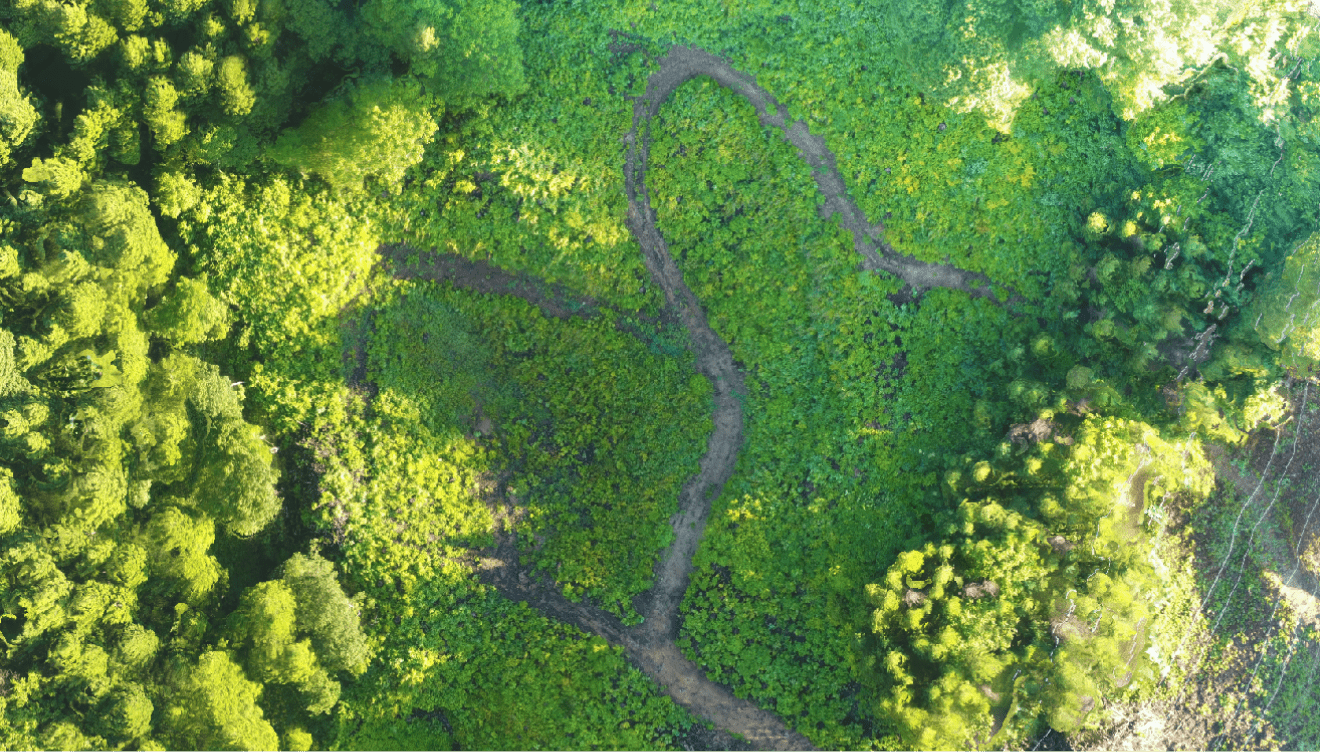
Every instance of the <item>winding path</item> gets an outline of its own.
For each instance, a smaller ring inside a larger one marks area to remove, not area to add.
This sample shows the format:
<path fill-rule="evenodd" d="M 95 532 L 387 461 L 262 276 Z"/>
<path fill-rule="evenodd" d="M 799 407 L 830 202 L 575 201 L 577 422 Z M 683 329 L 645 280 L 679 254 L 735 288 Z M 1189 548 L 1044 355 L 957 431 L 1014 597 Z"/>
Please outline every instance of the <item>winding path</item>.
<path fill-rule="evenodd" d="M 884 225 L 870 222 L 851 199 L 822 136 L 812 135 L 805 123 L 788 119 L 779 103 L 749 75 L 734 70 L 728 62 L 696 47 L 674 46 L 647 80 L 645 94 L 634 98 L 633 129 L 620 140 L 628 146 L 624 169 L 628 206 L 625 223 L 638 241 L 650 276 L 663 290 L 669 310 L 687 330 L 697 369 L 713 384 L 713 429 L 698 473 L 681 488 L 679 511 L 671 520 L 676 539 L 657 564 L 654 586 L 633 603 L 645 622 L 626 628 L 615 616 L 588 604 L 568 601 L 556 585 L 518 566 L 517 532 L 512 531 L 523 510 L 500 479 L 486 496 L 496 519 L 496 547 L 483 551 L 478 563 L 479 577 L 512 600 L 525 601 L 546 615 L 572 624 L 624 648 L 631 661 L 682 706 L 760 749 L 814 749 L 809 739 L 787 727 L 781 719 L 706 678 L 703 671 L 678 650 L 676 617 L 712 504 L 731 477 L 743 439 L 743 417 L 739 400 L 747 392 L 728 345 L 712 330 L 699 303 L 685 283 L 658 228 L 644 180 L 650 145 L 650 122 L 664 102 L 683 82 L 704 75 L 744 97 L 757 109 L 760 124 L 778 127 L 813 169 L 816 185 L 826 200 L 818 212 L 822 221 L 840 213 L 842 226 L 852 232 L 861 270 L 884 271 L 904 280 L 917 293 L 935 287 L 955 288 L 1009 307 L 1023 299 L 1010 289 L 1006 300 L 997 299 L 986 276 L 945 265 L 921 262 L 899 254 L 883 239 Z M 573 302 L 566 291 L 528 284 L 532 280 L 480 263 L 432 254 L 428 265 L 396 266 L 398 276 L 448 279 L 465 288 L 523 297 L 553 316 L 592 315 L 599 306 L 593 301 Z M 380 252 L 399 261 L 411 250 L 404 246 L 386 246 Z M 734 746 L 730 737 L 722 733 L 710 741 L 719 748 Z M 639 45 L 610 45 L 617 54 L 639 51 Z"/>

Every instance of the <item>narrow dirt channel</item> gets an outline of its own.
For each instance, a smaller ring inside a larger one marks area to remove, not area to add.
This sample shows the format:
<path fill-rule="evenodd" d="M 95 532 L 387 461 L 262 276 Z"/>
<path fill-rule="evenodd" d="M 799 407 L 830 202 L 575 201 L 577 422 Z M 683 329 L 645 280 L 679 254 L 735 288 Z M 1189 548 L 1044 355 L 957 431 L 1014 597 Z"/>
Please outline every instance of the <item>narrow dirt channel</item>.
<path fill-rule="evenodd" d="M 648 272 L 664 292 L 668 310 L 687 330 L 697 369 L 713 384 L 713 429 L 698 473 L 681 488 L 679 511 L 671 520 L 676 539 L 656 566 L 654 586 L 633 603 L 645 622 L 627 628 L 615 616 L 588 604 L 568 601 L 553 582 L 519 566 L 516 525 L 523 511 L 500 478 L 484 491 L 496 523 L 494 548 L 483 551 L 478 561 L 478 576 L 510 599 L 525 602 L 548 615 L 622 646 L 634 664 L 653 679 L 679 704 L 723 730 L 702 739 L 714 749 L 739 746 L 726 732 L 736 733 L 757 749 L 814 749 L 809 739 L 787 727 L 781 719 L 706 678 L 703 671 L 677 648 L 677 615 L 712 504 L 732 475 L 743 439 L 741 400 L 747 392 L 728 345 L 711 328 L 700 304 L 686 284 L 657 227 L 644 179 L 650 147 L 650 122 L 666 99 L 684 82 L 704 74 L 746 98 L 756 108 L 761 124 L 777 126 L 813 167 L 813 175 L 825 201 L 819 212 L 822 221 L 839 212 L 842 226 L 852 232 L 863 270 L 882 270 L 903 279 L 917 294 L 932 287 L 947 287 L 1009 306 L 1022 299 L 1010 290 L 1007 300 L 997 300 L 987 277 L 950 266 L 920 262 L 899 254 L 883 240 L 884 224 L 870 223 L 848 195 L 833 155 L 802 121 L 790 121 L 777 101 L 746 74 L 734 70 L 727 62 L 700 49 L 675 46 L 648 79 L 644 96 L 634 97 L 633 129 L 620 140 L 629 145 L 625 161 L 625 188 L 629 202 L 625 223 L 638 240 Z M 397 276 L 450 280 L 460 287 L 486 293 L 518 295 L 555 317 L 592 316 L 600 309 L 595 301 L 577 300 L 567 291 L 487 265 L 432 253 L 416 267 L 402 263 L 413 250 L 405 246 L 384 246 L 381 254 L 395 260 Z"/>

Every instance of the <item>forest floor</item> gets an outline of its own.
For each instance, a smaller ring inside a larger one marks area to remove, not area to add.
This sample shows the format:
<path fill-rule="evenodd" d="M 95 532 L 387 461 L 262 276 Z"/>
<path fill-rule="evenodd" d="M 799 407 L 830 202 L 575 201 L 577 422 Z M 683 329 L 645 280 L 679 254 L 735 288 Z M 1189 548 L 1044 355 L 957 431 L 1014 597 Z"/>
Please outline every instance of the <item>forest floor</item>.
<path fill-rule="evenodd" d="M 733 472 L 743 440 L 743 417 L 740 402 L 747 390 L 727 344 L 713 331 L 700 304 L 686 284 L 658 228 L 644 179 L 650 148 L 650 121 L 680 84 L 705 75 L 747 99 L 756 108 L 760 124 L 778 127 L 811 167 L 823 201 L 818 216 L 825 221 L 838 212 L 841 226 L 852 232 L 861 270 L 884 271 L 902 279 L 917 298 L 930 287 L 949 287 L 1008 306 L 1022 299 L 1009 289 L 1004 300 L 997 299 L 986 276 L 948 265 L 922 262 L 896 252 L 883 238 L 883 223 L 871 223 L 848 195 L 834 157 L 821 136 L 811 134 L 805 123 L 788 119 L 785 109 L 749 75 L 735 70 L 728 62 L 698 48 L 674 46 L 648 78 L 644 95 L 634 98 L 633 128 L 619 140 L 629 146 L 624 165 L 628 206 L 625 223 L 638 242 L 651 278 L 663 289 L 668 311 L 687 331 L 697 370 L 713 384 L 713 429 L 697 475 L 686 482 L 680 493 L 680 511 L 670 520 L 676 538 L 656 567 L 654 586 L 636 598 L 635 607 L 645 620 L 635 627 L 625 627 L 616 617 L 588 604 L 569 601 L 554 582 L 541 578 L 518 564 L 516 525 L 523 511 L 502 478 L 485 478 L 482 490 L 495 522 L 495 546 L 478 559 L 479 577 L 509 597 L 624 648 L 631 661 L 683 707 L 714 724 L 716 730 L 695 730 L 685 744 L 722 749 L 814 749 L 809 739 L 787 727 L 780 718 L 707 679 L 702 669 L 678 649 L 678 613 L 711 507 Z M 602 305 L 555 286 L 481 262 L 397 245 L 381 247 L 381 255 L 394 262 L 396 276 L 449 281 L 463 289 L 522 297 L 556 318 L 597 315 Z M 350 339 L 356 352 L 345 356 L 360 362 L 365 331 L 354 330 Z"/>

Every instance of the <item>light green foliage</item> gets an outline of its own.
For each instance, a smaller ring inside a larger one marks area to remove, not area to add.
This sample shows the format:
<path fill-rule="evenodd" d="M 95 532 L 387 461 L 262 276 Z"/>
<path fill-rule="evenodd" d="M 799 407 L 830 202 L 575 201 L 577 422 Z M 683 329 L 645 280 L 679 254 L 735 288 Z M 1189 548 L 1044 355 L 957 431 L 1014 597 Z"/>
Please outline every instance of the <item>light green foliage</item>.
<path fill-rule="evenodd" d="M 1032 711 L 1020 716 L 1017 710 L 1039 707 L 1045 721 L 1060 732 L 1072 732 L 1095 719 L 1085 698 L 1111 697 L 1148 688 L 1155 675 L 1143 651 L 1161 627 L 1187 615 L 1153 608 L 1175 584 L 1163 582 L 1150 558 L 1142 512 L 1176 492 L 1203 500 L 1213 487 L 1213 475 L 1196 442 L 1169 442 L 1144 423 L 1091 417 L 1070 428 L 1072 448 L 1041 442 L 1024 457 L 971 464 L 967 473 L 950 471 L 945 480 L 956 493 L 967 493 L 942 542 L 900 554 L 881 582 L 867 587 L 868 600 L 875 609 L 868 624 L 872 635 L 863 642 L 865 672 L 879 692 L 879 712 L 894 719 L 905 743 L 922 748 L 963 748 L 988 740 L 992 709 L 1006 719 L 994 743 L 1014 744 L 1031 730 Z M 1034 506 L 1039 517 L 1023 514 Z"/>
<path fill-rule="evenodd" d="M 918 311 L 903 310 L 885 298 L 902 285 L 879 275 L 857 274 L 851 237 L 817 218 L 810 169 L 774 131 L 761 132 L 745 103 L 711 85 L 695 82 L 681 89 L 662 111 L 662 127 L 655 127 L 647 180 L 662 230 L 688 282 L 747 374 L 746 437 L 738 470 L 714 507 L 685 602 L 681 644 L 713 678 L 770 705 L 821 746 L 858 746 L 862 730 L 848 719 L 866 699 L 837 691 L 855 679 L 850 669 L 855 615 L 865 606 L 857 583 L 870 572 L 861 562 L 889 559 L 902 545 L 923 497 L 933 491 L 937 451 L 948 451 L 949 427 L 957 424 L 958 442 L 983 440 L 967 433 L 965 416 L 985 382 L 971 366 L 1002 350 L 998 340 L 984 337 L 1001 315 L 956 293 L 934 292 Z M 903 398 L 887 367 L 905 354 L 910 390 Z"/>
<path fill-rule="evenodd" d="M 365 30 L 400 59 L 409 64 L 411 72 L 427 81 L 430 88 L 445 101 L 468 105 L 476 99 L 494 94 L 510 98 L 521 93 L 528 87 L 524 77 L 522 53 L 517 41 L 521 24 L 517 16 L 518 5 L 512 0 L 369 0 L 360 11 Z"/>
<path fill-rule="evenodd" d="M 20 0 L 8 8 L 0 44 L 0 126 L 17 196 L 0 198 L 0 591 L 7 677 L 0 705 L 0 747 L 674 748 L 691 721 L 613 649 L 479 586 L 459 560 L 489 542 L 491 480 L 530 513 L 519 528 L 525 563 L 626 619 L 670 533 L 666 520 L 709 435 L 709 385 L 694 373 L 681 331 L 646 321 L 663 303 L 626 226 L 619 143 L 657 54 L 671 43 L 699 44 L 753 76 L 832 150 L 850 196 L 899 252 L 984 273 L 1028 298 L 1016 314 L 948 289 L 893 303 L 901 282 L 857 269 L 852 237 L 819 215 L 811 169 L 741 101 L 702 78 L 683 87 L 653 122 L 648 188 L 670 251 L 747 380 L 740 464 L 714 507 L 682 611 L 681 647 L 712 676 L 827 747 L 995 746 L 1094 723 L 1086 707 L 1141 697 L 1153 683 L 1147 647 L 1167 647 L 1200 599 L 1182 571 L 1165 572 L 1151 521 L 1168 498 L 1204 496 L 1210 477 L 1188 430 L 1228 439 L 1281 418 L 1277 358 L 1255 327 L 1269 327 L 1281 350 L 1302 341 L 1274 313 L 1302 296 L 1283 256 L 1317 217 L 1315 95 L 1298 3 L 1055 2 L 727 4 L 708 14 L 678 3 L 595 8 L 501 0 L 225 3 Z M 382 279 L 373 269 L 380 240 L 403 241 L 535 274 L 601 304 L 595 318 L 551 320 L 520 299 Z M 1183 382 L 1181 420 L 1163 412 L 1164 360 L 1212 325 L 1230 341 Z M 602 38 L 632 25 L 650 56 L 604 53 Z M 343 196 L 286 176 L 254 174 L 275 167 L 315 174 Z M 279 516 L 274 458 L 282 462 L 290 515 Z M 36 81 L 55 54 L 76 73 Z M 369 180 L 403 191 L 378 200 Z M 1246 266 L 1281 275 L 1259 285 Z"/>
<path fill-rule="evenodd" d="M 371 344 L 378 354 L 375 381 L 383 387 L 414 395 L 428 425 L 440 431 L 452 426 L 473 422 L 473 413 L 479 401 L 490 401 L 492 387 L 500 384 L 490 369 L 490 355 L 487 340 L 475 333 L 456 311 L 430 296 L 408 295 L 373 319 L 380 336 Z"/>
<path fill-rule="evenodd" d="M 298 605 L 290 588 L 281 581 L 260 583 L 244 593 L 238 609 L 232 617 L 233 645 L 247 653 L 244 662 L 249 674 L 264 683 L 297 684 L 310 701 L 307 710 L 314 714 L 327 712 L 338 700 L 340 685 L 328 677 L 307 639 L 296 640 L 295 625 Z"/>
<path fill-rule="evenodd" d="M 262 530 L 280 511 L 280 500 L 274 489 L 276 475 L 272 465 L 272 453 L 259 427 L 243 422 L 238 396 L 229 380 L 220 375 L 214 366 L 204 366 L 189 401 L 201 414 L 202 433 L 194 474 L 194 489 L 190 502 L 205 512 L 234 535 L 251 536 Z"/>
<path fill-rule="evenodd" d="M 148 17 L 149 13 L 148 3 L 144 0 L 100 0 L 97 4 L 98 8 L 106 15 L 107 20 L 126 32 L 134 32 L 142 28 Z"/>
<path fill-rule="evenodd" d="M 1231 405 L 1225 390 L 1222 386 L 1212 389 L 1201 383 L 1188 381 L 1180 390 L 1180 397 L 1181 428 L 1188 433 L 1195 432 L 1216 442 L 1231 445 L 1241 444 L 1248 436 L 1234 424 Z"/>
<path fill-rule="evenodd" d="M 251 381 L 286 427 L 311 414 L 343 420 L 336 313 L 367 283 L 375 245 L 368 206 L 310 201 L 299 185 L 281 201 L 244 195 L 245 181 L 224 172 L 251 169 L 294 112 L 307 112 L 349 72 L 375 82 L 362 146 L 349 157 L 388 182 L 400 178 L 437 129 L 415 84 L 391 85 L 385 77 L 388 52 L 358 33 L 352 12 L 322 3 L 240 3 L 228 10 L 192 0 L 174 2 L 21 0 L 5 9 L 0 41 L 0 163 L 12 183 L 0 209 L 0 292 L 5 314 L 0 342 L 0 600 L 6 679 L 0 706 L 0 746 L 7 748 L 197 747 L 232 748 L 315 747 L 341 690 L 331 671 L 348 678 L 364 672 L 370 655 L 354 606 L 322 560 L 308 560 L 287 589 L 303 607 L 295 620 L 299 630 L 269 672 L 267 693 L 222 652 L 218 628 L 244 588 L 261 581 L 264 556 L 238 562 L 242 550 L 289 545 L 275 488 L 274 436 L 244 420 L 241 381 Z M 242 321 L 242 342 L 225 341 L 234 290 L 248 296 L 238 315 L 303 299 L 309 306 L 267 329 Z M 176 251 L 187 252 L 189 268 L 207 266 L 209 252 L 234 258 L 210 279 L 177 276 Z M 250 343 L 268 355 L 269 378 L 247 359 Z M 517 42 L 509 34 L 491 49 L 513 61 Z M 214 236 L 192 243 L 198 224 L 213 220 Z M 225 373 L 186 353 L 227 360 Z M 151 208 L 138 166 L 153 173 Z M 325 285 L 310 290 L 319 263 Z M 338 68 L 313 69 L 332 55 Z M 172 221 L 157 227 L 153 208 Z M 370 141 L 388 131 L 393 142 Z M 480 40 L 479 26 L 463 39 Z"/>
<path fill-rule="evenodd" d="M 24 53 L 11 33 L 0 28 L 0 167 L 6 167 L 16 161 L 14 154 L 25 146 L 39 119 L 39 115 L 26 94 L 18 88 L 18 70 L 24 59 Z"/>
<path fill-rule="evenodd" d="M 409 168 L 421 161 L 423 148 L 437 130 L 435 119 L 444 112 L 416 84 L 383 78 L 357 84 L 344 97 L 321 104 L 298 128 L 286 131 L 267 155 L 275 163 L 317 174 L 337 190 L 361 190 L 364 179 L 371 175 L 388 186 L 398 182 Z"/>
<path fill-rule="evenodd" d="M 391 571 L 377 568 L 382 559 L 364 559 L 361 574 L 384 585 L 372 585 L 366 607 L 376 624 L 372 637 L 381 641 L 381 664 L 393 667 L 388 671 L 373 671 L 345 689 L 335 746 L 346 749 L 433 749 L 449 747 L 512 748 L 625 747 L 631 749 L 666 749 L 678 746 L 676 737 L 696 721 L 627 661 L 621 650 L 520 604 L 512 603 L 453 568 L 433 571 L 405 597 L 399 597 Z"/>
<path fill-rule="evenodd" d="M 241 345 L 254 344 L 265 361 L 254 366 L 249 381 L 255 402 L 280 430 L 290 429 L 338 398 L 342 385 L 340 340 L 335 317 L 370 280 L 379 238 L 376 220 L 358 204 L 338 200 L 323 191 L 309 191 L 302 183 L 274 177 L 249 185 L 245 180 L 226 176 L 206 192 L 180 225 L 180 234 L 199 259 L 214 296 L 232 308 L 245 327 L 238 335 Z"/>
<path fill-rule="evenodd" d="M 162 214 L 167 217 L 176 218 L 197 204 L 203 194 L 200 187 L 193 181 L 186 176 L 177 172 L 163 172 L 158 176 L 156 190 L 153 198 L 157 203 Z"/>
<path fill-rule="evenodd" d="M 165 712 L 165 723 L 173 746 L 203 749 L 269 750 L 278 748 L 278 738 L 257 703 L 261 690 L 260 685 L 248 680 L 227 652 L 209 651 L 199 656 L 196 666 L 183 668 L 174 682 Z"/>
<path fill-rule="evenodd" d="M 137 669 L 147 665 L 156 654 L 160 644 L 160 640 L 154 632 L 137 624 L 131 624 L 124 629 L 116 647 L 114 655 L 116 660 L 125 667 Z"/>
<path fill-rule="evenodd" d="M 60 295 L 60 306 L 54 317 L 57 325 L 62 327 L 71 338 L 78 339 L 84 338 L 99 332 L 103 325 L 106 312 L 106 296 L 104 290 L 94 282 L 84 281 L 70 286 Z"/>
<path fill-rule="evenodd" d="M 250 113 L 255 103 L 255 92 L 248 83 L 247 62 L 242 56 L 231 55 L 222 59 L 217 69 L 216 82 L 223 110 L 227 115 L 240 116 Z"/>
<path fill-rule="evenodd" d="M 1173 437 L 1165 438 L 1147 424 L 1130 420 L 1091 417 L 1084 422 L 1074 437 L 1075 443 L 1061 469 L 1062 476 L 1068 480 L 1064 510 L 1056 513 L 1042 508 L 1046 520 L 1055 525 L 1055 530 L 1083 531 L 1088 529 L 1089 518 L 1113 517 L 1114 524 L 1118 523 L 1114 504 L 1121 503 L 1130 509 L 1142 503 L 1142 489 L 1125 490 L 1133 481 L 1145 477 L 1152 485 L 1148 497 L 1159 491 L 1169 493 L 1180 487 L 1195 497 L 1203 497 L 1213 489 L 1213 476 L 1208 463 L 1193 441 L 1175 441 Z M 1120 539 L 1114 539 L 1107 543 L 1111 556 L 1128 556 Z"/>
<path fill-rule="evenodd" d="M 173 267 L 175 255 L 161 238 L 149 209 L 145 191 L 130 185 L 97 183 L 91 186 L 81 201 L 79 217 L 88 236 L 89 261 L 113 269 L 121 275 L 120 294 L 141 295 L 158 289 L 166 282 Z"/>
<path fill-rule="evenodd" d="M 880 583 L 866 586 L 867 601 L 873 606 L 866 663 L 879 694 L 878 713 L 896 719 L 897 731 L 906 744 L 922 749 L 967 749 L 977 744 L 1020 745 L 1026 730 L 1020 718 L 1006 724 L 992 737 L 992 709 L 1010 715 L 1022 696 L 1022 684 L 1013 680 L 1035 655 L 1034 647 L 1022 648 L 1022 625 L 1040 617 L 1040 593 L 1050 574 L 1051 556 L 1041 524 L 989 500 L 980 502 L 964 501 L 959 510 L 959 536 L 939 546 L 929 542 L 922 550 L 902 553 Z"/>
<path fill-rule="evenodd" d="M 142 737 L 150 730 L 152 714 L 154 707 L 141 684 L 134 683 L 126 683 L 109 694 L 100 712 L 98 731 L 103 736 L 121 743 L 130 743 Z"/>
<path fill-rule="evenodd" d="M 38 185 L 45 194 L 53 198 L 63 198 L 79 191 L 85 180 L 85 174 L 76 163 L 71 160 L 56 157 L 49 159 L 34 158 L 32 165 L 23 171 L 23 180 Z"/>
<path fill-rule="evenodd" d="M 1301 373 L 1310 373 L 1320 364 L 1320 233 L 1313 234 L 1297 246 L 1279 266 L 1269 270 L 1246 314 L 1261 342 L 1267 347 L 1280 353 L 1280 364 Z"/>
<path fill-rule="evenodd" d="M 75 118 L 73 130 L 67 143 L 59 145 L 56 149 L 57 156 L 70 158 L 92 173 L 106 165 L 108 156 L 125 165 L 137 163 L 140 159 L 140 146 L 136 123 L 128 117 L 138 95 L 125 91 L 122 86 L 112 89 L 95 86 L 87 88 L 88 107 Z"/>
<path fill-rule="evenodd" d="M 187 133 L 185 114 L 174 109 L 179 99 L 177 91 L 171 82 L 162 77 L 154 77 L 148 81 L 144 94 L 143 109 L 144 118 L 155 140 L 158 149 L 163 150 L 183 138 Z"/>
<path fill-rule="evenodd" d="M 1274 429 L 1284 420 L 1288 413 L 1287 399 L 1279 392 L 1280 384 L 1264 384 L 1245 399 L 1241 412 L 1244 423 L 1243 430 L 1254 431 L 1263 426 L 1267 426 Z"/>
<path fill-rule="evenodd" d="M 298 602 L 297 620 L 299 632 L 309 635 L 319 657 L 329 670 L 346 672 L 355 675 L 361 674 L 366 668 L 370 658 L 370 652 L 359 622 L 359 607 L 345 595 L 339 584 L 332 564 L 319 556 L 296 554 L 284 564 L 282 578 Z"/>
<path fill-rule="evenodd" d="M 379 419 L 368 423 L 351 418 L 341 427 L 326 420 L 325 431 L 349 431 L 373 437 L 369 444 L 360 445 L 349 436 L 340 441 L 345 465 L 328 474 L 318 515 L 325 526 L 356 541 L 348 556 L 351 562 L 378 562 L 409 583 L 438 566 L 445 556 L 458 554 L 458 545 L 485 537 L 491 519 L 484 505 L 470 493 L 480 473 L 490 466 L 485 454 L 450 427 L 445 430 L 433 430 L 423 422 L 420 406 L 413 400 L 392 390 L 383 392 L 374 406 Z M 395 521 L 387 529 L 370 522 L 376 514 Z M 361 483 L 366 472 L 380 481 L 368 484 Z"/>
<path fill-rule="evenodd" d="M 21 520 L 20 500 L 13 486 L 13 472 L 6 468 L 0 468 L 0 535 L 10 532 L 20 524 Z"/>
<path fill-rule="evenodd" d="M 41 736 L 40 748 L 49 749 L 64 749 L 68 750 L 92 748 L 95 743 L 94 738 L 90 738 L 82 733 L 75 724 L 65 721 L 58 721 L 47 725 Z"/>
<path fill-rule="evenodd" d="M 1012 122 L 1015 110 L 1031 93 L 1035 80 L 1056 69 L 1087 69 L 1095 71 L 1113 93 L 1115 113 L 1129 122 L 1168 97 L 1163 87 L 1184 85 L 1220 58 L 1249 73 L 1247 90 L 1258 107 L 1266 109 L 1280 105 L 1283 73 L 1268 60 L 1279 45 L 1296 51 L 1315 42 L 1302 22 L 1305 3 L 1285 1 L 1239 6 L 1226 2 L 1138 0 L 1090 1 L 1067 4 L 1040 2 L 986 2 L 955 5 L 949 14 L 927 13 L 922 25 L 938 23 L 921 37 L 927 45 L 913 48 L 913 33 L 877 34 L 881 59 L 892 59 L 903 80 L 942 99 L 956 102 L 960 111 L 976 109 L 1002 128 Z M 879 18 L 864 25 L 885 30 L 892 12 L 882 6 L 873 12 Z"/>
<path fill-rule="evenodd" d="M 147 314 L 147 319 L 156 333 L 182 345 L 196 344 L 224 336 L 229 328 L 228 308 L 208 293 L 205 281 L 180 277 L 174 290 Z"/>
<path fill-rule="evenodd" d="M 10 653 L 16 644 L 35 639 L 51 629 L 62 625 L 68 616 L 63 603 L 74 587 L 58 568 L 53 558 L 34 543 L 26 542 L 11 547 L 4 553 L 2 565 L 6 580 L 5 612 L 16 616 L 19 608 L 25 616 L 20 640 L 10 640 Z"/>
<path fill-rule="evenodd" d="M 1199 151 L 1204 146 L 1204 142 L 1188 134 L 1194 129 L 1196 115 L 1189 112 L 1185 102 L 1175 101 L 1164 105 L 1142 117 L 1128 127 L 1125 138 L 1128 149 L 1139 162 L 1151 170 L 1157 170 L 1179 163 L 1187 150 Z"/>
<path fill-rule="evenodd" d="M 294 728 L 285 733 L 284 744 L 281 748 L 290 750 L 294 752 L 305 752 L 310 749 L 314 743 L 313 737 L 307 732 L 300 728 Z"/>
<path fill-rule="evenodd" d="M 59 3 L 52 0 L 39 0 L 25 5 L 34 10 L 41 24 L 52 31 L 53 41 L 57 43 L 70 61 L 78 65 L 87 65 L 118 39 L 114 27 L 85 3 Z"/>
<path fill-rule="evenodd" d="M 7 705 L 5 734 L 33 728 L 47 741 L 95 747 L 147 742 L 159 680 L 160 635 L 169 634 L 170 654 L 192 660 L 204 643 L 208 610 L 219 604 L 228 574 L 211 552 L 217 518 L 239 531 L 256 529 L 277 512 L 268 449 L 261 441 L 236 455 L 224 433 L 252 434 L 254 428 L 243 422 L 239 397 L 213 368 L 180 354 L 161 361 L 149 357 L 144 299 L 161 291 L 172 272 L 175 257 L 161 237 L 142 191 L 129 185 L 97 181 L 69 199 L 29 209 L 23 225 L 6 224 L 6 242 L 19 272 L 0 282 L 8 306 L 3 346 L 4 386 L 0 392 L 5 444 L 21 449 L 5 453 L 4 488 L 16 498 L 5 506 L 4 614 L 7 664 L 25 672 L 31 685 Z M 244 472 L 245 457 L 257 459 L 258 473 Z M 184 279 L 175 284 L 205 295 L 194 282 Z"/>
<path fill-rule="evenodd" d="M 382 389 L 377 409 L 387 420 L 378 431 L 374 465 L 392 482 L 370 492 L 401 526 L 395 535 L 417 547 L 422 562 L 441 550 L 437 544 L 458 544 L 485 530 L 489 513 L 462 492 L 464 479 L 486 468 L 491 459 L 508 468 L 511 484 L 531 511 L 525 539 L 545 536 L 547 544 L 526 548 L 529 563 L 549 572 L 575 598 L 584 594 L 625 619 L 636 620 L 630 600 L 648 586 L 657 551 L 669 541 L 666 521 L 674 512 L 685 468 L 693 469 L 702 437 L 707 385 L 675 359 L 617 330 L 614 315 L 569 322 L 548 318 L 519 298 L 481 300 L 447 290 L 406 288 L 373 318 L 379 332 L 372 342 L 368 376 Z M 494 433 L 493 457 L 470 443 L 479 432 Z M 430 515 L 441 510 L 447 514 L 431 522 Z"/>
<path fill-rule="evenodd" d="M 210 89 L 215 66 L 214 61 L 202 53 L 195 50 L 190 50 L 182 55 L 177 65 L 176 76 L 176 81 L 183 96 L 188 97 L 204 96 Z"/>
<path fill-rule="evenodd" d="M 212 592 L 221 577 L 222 571 L 218 563 L 208 552 L 214 540 L 214 522 L 205 515 L 190 515 L 174 507 L 167 507 L 152 516 L 144 532 L 150 556 L 152 573 L 170 592 L 195 605 Z"/>

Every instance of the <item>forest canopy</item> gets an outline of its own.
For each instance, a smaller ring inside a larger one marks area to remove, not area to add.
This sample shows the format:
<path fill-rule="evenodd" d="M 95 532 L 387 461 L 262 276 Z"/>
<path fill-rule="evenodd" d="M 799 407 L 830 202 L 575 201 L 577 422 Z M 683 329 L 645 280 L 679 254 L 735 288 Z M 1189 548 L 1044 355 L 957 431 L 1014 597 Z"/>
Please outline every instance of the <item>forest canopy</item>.
<path fill-rule="evenodd" d="M 668 638 L 703 676 L 821 748 L 942 749 L 1031 745 L 1044 736 L 1095 733 L 1111 704 L 1147 702 L 1168 691 L 1173 647 L 1201 606 L 1184 520 L 1217 499 L 1215 447 L 1240 448 L 1292 421 L 1287 391 L 1320 368 L 1320 96 L 1314 3 L 1129 0 L 723 4 L 469 0 L 0 0 L 0 749 L 686 748 L 711 742 L 700 709 L 681 705 L 608 635 L 539 611 L 496 587 L 491 555 L 621 629 L 637 629 L 697 475 L 713 477 L 719 400 L 738 405 L 737 430 Z M 707 50 L 776 98 L 778 115 L 819 137 L 831 157 L 813 166 L 746 94 L 709 75 L 692 77 L 641 118 L 652 76 L 674 44 Z M 892 258 L 985 281 L 985 287 L 913 283 L 862 262 L 846 202 Z M 647 215 L 701 314 L 687 319 L 637 237 Z M 716 379 L 694 319 L 726 348 L 742 392 Z M 1271 663 L 1304 718 L 1318 697 Z M 1288 540 L 1314 563 L 1315 538 Z M 627 193 L 641 174 L 646 211 Z"/>

